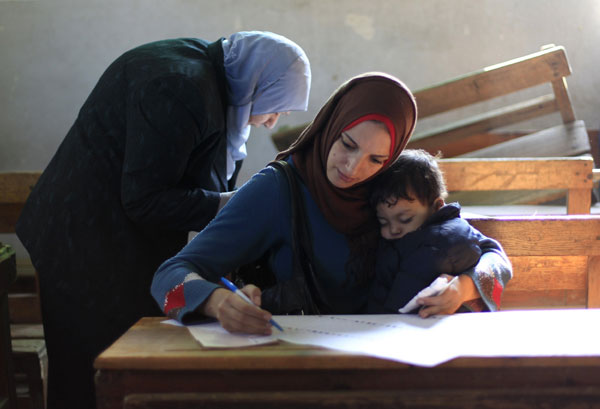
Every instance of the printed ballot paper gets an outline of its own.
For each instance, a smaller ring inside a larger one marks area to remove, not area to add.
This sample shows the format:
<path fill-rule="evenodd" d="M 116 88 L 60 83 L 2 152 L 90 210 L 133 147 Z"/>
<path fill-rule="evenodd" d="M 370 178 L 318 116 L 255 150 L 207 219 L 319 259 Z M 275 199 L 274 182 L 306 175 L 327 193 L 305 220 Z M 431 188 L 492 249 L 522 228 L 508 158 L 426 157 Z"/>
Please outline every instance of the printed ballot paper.
<path fill-rule="evenodd" d="M 273 316 L 285 331 L 274 331 L 272 336 L 253 336 L 227 333 L 217 322 L 187 326 L 192 336 L 205 348 L 224 348 L 253 346 L 280 341 L 319 346 L 422 366 L 434 366 L 457 357 L 483 357 L 506 356 L 512 357 L 543 356 L 600 356 L 600 325 L 600 309 L 582 309 L 578 310 L 551 310 L 509 311 L 489 313 L 469 313 L 423 318 L 413 314 L 361 315 Z M 453 348 L 446 347 L 448 340 L 452 341 Z M 472 342 L 483 337 L 487 342 Z"/>

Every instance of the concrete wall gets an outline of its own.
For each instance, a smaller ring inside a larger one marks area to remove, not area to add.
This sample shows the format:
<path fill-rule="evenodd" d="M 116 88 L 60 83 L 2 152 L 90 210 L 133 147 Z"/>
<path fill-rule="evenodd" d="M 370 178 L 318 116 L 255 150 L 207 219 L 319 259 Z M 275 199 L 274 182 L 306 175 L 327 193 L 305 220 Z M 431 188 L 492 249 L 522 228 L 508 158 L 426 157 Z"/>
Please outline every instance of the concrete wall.
<path fill-rule="evenodd" d="M 280 125 L 294 125 L 310 120 L 330 94 L 341 82 L 353 75 L 370 70 L 386 71 L 397 76 L 414 90 L 470 71 L 537 51 L 543 44 L 554 43 L 566 47 L 573 73 L 568 82 L 577 116 L 591 128 L 597 128 L 600 123 L 600 54 L 596 48 L 600 39 L 600 0 L 298 0 L 68 0 L 12 1 L 0 0 L 0 170 L 24 170 L 44 168 L 72 123 L 81 105 L 107 65 L 124 51 L 140 44 L 164 38 L 192 36 L 213 40 L 236 31 L 256 29 L 276 32 L 292 38 L 305 49 L 312 63 L 313 83 L 308 112 L 291 114 L 280 121 Z M 249 145 L 249 157 L 240 176 L 242 182 L 275 156 L 268 132 L 262 129 L 253 131 Z"/>

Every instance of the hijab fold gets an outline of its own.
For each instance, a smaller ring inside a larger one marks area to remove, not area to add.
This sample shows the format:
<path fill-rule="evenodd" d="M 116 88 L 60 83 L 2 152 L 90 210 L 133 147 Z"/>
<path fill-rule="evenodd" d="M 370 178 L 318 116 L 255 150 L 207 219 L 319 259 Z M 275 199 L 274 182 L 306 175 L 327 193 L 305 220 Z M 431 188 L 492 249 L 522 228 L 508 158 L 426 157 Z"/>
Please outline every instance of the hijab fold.
<path fill-rule="evenodd" d="M 351 79 L 339 87 L 321 109 L 315 118 L 289 148 L 278 155 L 277 160 L 291 155 L 294 163 L 305 184 L 327 220 L 336 230 L 348 236 L 359 236 L 373 231 L 375 219 L 369 205 L 369 181 L 395 161 L 408 142 L 416 124 L 417 112 L 416 102 L 409 89 L 400 81 L 394 77 L 383 73 L 366 73 Z M 333 144 L 350 124 L 356 125 L 361 119 L 382 117 L 387 118 L 386 125 L 394 127 L 390 157 L 378 172 L 366 180 L 349 188 L 342 189 L 335 186 L 327 179 L 326 170 L 328 154 Z"/>
<path fill-rule="evenodd" d="M 254 115 L 303 110 L 307 109 L 311 78 L 310 65 L 305 53 L 298 45 L 285 37 L 270 32 L 250 31 L 235 33 L 223 41 L 224 65 L 228 86 L 227 130 L 227 179 L 229 180 L 233 173 L 236 161 L 246 157 L 246 145 L 250 132 L 248 122 L 250 115 Z"/>

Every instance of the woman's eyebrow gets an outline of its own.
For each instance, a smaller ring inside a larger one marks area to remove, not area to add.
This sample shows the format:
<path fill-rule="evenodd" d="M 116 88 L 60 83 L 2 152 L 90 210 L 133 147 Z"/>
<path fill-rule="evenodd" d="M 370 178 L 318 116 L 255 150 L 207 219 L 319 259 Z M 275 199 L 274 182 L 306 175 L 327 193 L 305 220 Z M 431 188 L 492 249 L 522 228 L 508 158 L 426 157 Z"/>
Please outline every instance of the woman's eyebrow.
<path fill-rule="evenodd" d="M 346 132 L 342 132 L 342 136 L 345 136 L 351 142 L 355 145 L 353 146 L 359 146 L 359 144 Z M 380 158 L 385 159 L 389 158 L 389 154 L 372 154 L 371 156 Z"/>
<path fill-rule="evenodd" d="M 386 160 L 389 156 L 389 154 L 372 154 L 372 156 L 382 158 L 386 158 Z"/>
<path fill-rule="evenodd" d="M 356 146 L 358 146 L 358 143 L 346 132 L 342 132 L 342 136 L 344 136 L 348 139 Z"/>

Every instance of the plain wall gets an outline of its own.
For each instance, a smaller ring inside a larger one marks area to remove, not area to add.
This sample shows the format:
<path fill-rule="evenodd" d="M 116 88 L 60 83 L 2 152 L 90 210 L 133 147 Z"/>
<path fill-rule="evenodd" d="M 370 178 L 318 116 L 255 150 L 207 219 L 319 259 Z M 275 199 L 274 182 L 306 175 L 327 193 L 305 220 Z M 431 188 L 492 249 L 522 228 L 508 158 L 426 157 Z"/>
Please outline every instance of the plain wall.
<path fill-rule="evenodd" d="M 147 42 L 172 37 L 198 37 L 211 40 L 242 30 L 268 30 L 287 36 L 303 47 L 311 61 L 313 80 L 308 112 L 293 113 L 281 119 L 279 125 L 294 125 L 309 121 L 337 86 L 351 76 L 370 70 L 386 71 L 400 78 L 413 90 L 500 62 L 538 51 L 541 45 L 552 43 L 566 47 L 573 72 L 568 84 L 577 117 L 586 121 L 588 128 L 597 128 L 600 123 L 600 54 L 596 48 L 600 39 L 600 1 L 596 0 L 300 0 L 210 0 L 80 0 L 0 1 L 0 170 L 39 170 L 45 167 L 74 120 L 80 107 L 105 68 L 124 51 Z M 269 138 L 270 131 L 254 129 L 248 147 L 249 156 L 239 178 L 241 184 L 277 154 Z M 544 121 L 533 124 L 543 128 Z"/>

